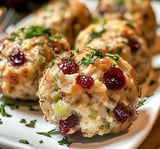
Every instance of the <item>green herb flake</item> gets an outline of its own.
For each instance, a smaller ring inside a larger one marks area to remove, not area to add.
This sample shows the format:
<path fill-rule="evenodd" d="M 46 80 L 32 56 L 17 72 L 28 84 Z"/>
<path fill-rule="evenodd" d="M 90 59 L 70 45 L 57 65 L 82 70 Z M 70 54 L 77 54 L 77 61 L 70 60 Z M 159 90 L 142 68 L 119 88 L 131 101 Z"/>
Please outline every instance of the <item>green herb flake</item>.
<path fill-rule="evenodd" d="M 119 52 L 120 52 L 121 48 L 120 47 L 116 47 L 116 51 Z"/>
<path fill-rule="evenodd" d="M 74 53 L 70 51 L 70 55 L 69 59 L 71 59 L 74 55 Z"/>
<path fill-rule="evenodd" d="M 39 41 L 38 44 L 42 45 L 43 43 L 44 45 L 44 41 Z"/>
<path fill-rule="evenodd" d="M 84 57 L 79 61 L 78 60 L 78 65 L 85 64 L 83 65 L 90 64 L 94 64 L 95 60 L 99 58 L 103 58 L 104 57 L 102 52 L 96 49 L 92 49 L 95 50 L 90 53 L 92 54 L 87 54 L 85 55 L 89 58 L 88 59 Z M 95 55 L 96 58 L 92 59 Z"/>
<path fill-rule="evenodd" d="M 117 63 L 113 63 L 113 65 L 108 67 L 111 68 L 109 69 L 115 68 L 116 64 Z"/>
<path fill-rule="evenodd" d="M 59 33 L 58 36 L 58 38 L 61 38 L 59 39 L 63 38 L 63 34 L 61 33 Z"/>
<path fill-rule="evenodd" d="M 5 108 L 7 105 L 5 102 L 5 101 L 4 97 L 0 106 L 0 112 L 3 117 L 12 117 L 12 115 L 8 114 L 5 109 Z"/>
<path fill-rule="evenodd" d="M 92 23 L 97 24 L 95 23 L 99 23 L 99 18 L 97 17 L 95 17 L 92 19 Z"/>
<path fill-rule="evenodd" d="M 26 119 L 22 118 L 20 121 L 20 123 L 26 123 Z"/>
<path fill-rule="evenodd" d="M 118 62 L 119 58 L 118 56 L 113 54 L 107 53 L 105 55 L 111 58 L 117 62 Z"/>
<path fill-rule="evenodd" d="M 67 136 L 65 136 L 62 138 L 63 139 L 58 141 L 59 145 L 65 145 L 70 146 L 73 142 L 72 140 L 71 142 Z"/>
<path fill-rule="evenodd" d="M 48 36 L 48 39 L 52 41 L 55 41 L 57 38 L 50 36 Z"/>
<path fill-rule="evenodd" d="M 42 144 L 45 142 L 42 140 L 40 140 L 39 143 Z"/>
<path fill-rule="evenodd" d="M 37 120 L 31 120 L 29 123 L 25 124 L 25 126 L 33 128 L 35 128 L 35 124 Z"/>
<path fill-rule="evenodd" d="M 36 109 L 31 106 L 29 108 L 30 111 L 40 111 L 40 109 Z"/>
<path fill-rule="evenodd" d="M 87 42 L 85 43 L 88 44 L 95 38 L 100 37 L 101 37 L 101 35 L 107 30 L 103 28 L 101 31 L 97 32 L 93 31 L 90 35 L 90 36 Z"/>
<path fill-rule="evenodd" d="M 27 140 L 23 139 L 20 139 L 19 142 L 25 144 L 30 144 Z"/>
<path fill-rule="evenodd" d="M 15 37 L 18 37 L 19 34 L 15 32 L 12 32 L 10 35 L 12 36 L 6 40 L 13 41 L 17 38 Z"/>
<path fill-rule="evenodd" d="M 41 53 L 42 53 L 47 49 L 43 47 L 40 52 Z"/>
<path fill-rule="evenodd" d="M 138 100 L 139 106 L 140 106 L 144 105 L 146 101 L 147 101 L 149 97 L 153 96 L 153 94 L 152 94 L 148 96 L 147 96 L 142 99 L 140 99 Z"/>
<path fill-rule="evenodd" d="M 129 23 L 125 24 L 131 28 L 135 28 L 133 24 L 131 23 Z"/>
<path fill-rule="evenodd" d="M 3 124 L 3 122 L 1 118 L 0 120 L 0 124 Z"/>
<path fill-rule="evenodd" d="M 154 80 L 150 80 L 149 84 L 147 85 L 151 86 L 155 84 L 156 82 Z"/>
<path fill-rule="evenodd" d="M 55 130 L 57 129 L 53 129 L 47 132 L 37 132 L 37 134 L 46 136 L 47 137 L 51 137 L 51 134 L 58 132 L 58 131 Z"/>
<path fill-rule="evenodd" d="M 79 49 L 76 49 L 76 53 L 79 54 Z"/>

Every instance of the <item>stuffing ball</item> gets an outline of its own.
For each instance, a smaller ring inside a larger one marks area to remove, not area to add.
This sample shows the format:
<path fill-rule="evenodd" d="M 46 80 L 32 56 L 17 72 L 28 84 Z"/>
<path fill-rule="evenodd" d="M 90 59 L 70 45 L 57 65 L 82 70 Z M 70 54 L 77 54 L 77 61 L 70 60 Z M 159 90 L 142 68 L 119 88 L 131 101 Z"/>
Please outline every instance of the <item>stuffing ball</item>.
<path fill-rule="evenodd" d="M 153 11 L 149 0 L 100 0 L 96 10 L 94 14 L 94 17 L 110 19 L 125 19 L 132 22 L 132 23 L 136 23 L 138 26 L 143 32 L 145 39 L 146 39 L 149 46 L 153 46 L 155 38 L 156 28 L 156 22 L 155 15 Z"/>
<path fill-rule="evenodd" d="M 56 31 L 41 27 L 37 26 L 31 26 L 33 27 L 26 28 L 24 27 L 17 30 L 6 36 L 0 43 L 0 62 L 1 60 L 0 67 L 0 89 L 3 95 L 13 98 L 18 98 L 24 100 L 34 100 L 39 98 L 35 95 L 38 89 L 38 81 L 41 76 L 44 69 L 50 62 L 53 63 L 51 60 L 55 58 L 56 54 L 60 53 L 70 48 L 69 44 L 62 34 L 56 32 Z"/>
<path fill-rule="evenodd" d="M 75 138 L 82 137 L 91 137 L 95 135 L 101 135 L 109 133 L 117 133 L 126 129 L 131 125 L 136 116 L 136 103 L 139 93 L 136 81 L 136 75 L 133 67 L 126 61 L 117 55 L 106 53 L 102 50 L 100 50 L 89 48 L 85 48 L 80 50 L 67 52 L 63 53 L 55 62 L 55 65 L 47 69 L 41 79 L 39 86 L 39 91 L 40 105 L 45 118 L 58 127 L 61 133 L 67 134 L 71 137 Z"/>
<path fill-rule="evenodd" d="M 34 18 L 33 16 L 33 22 L 31 22 L 31 24 L 35 24 L 49 28 L 54 29 L 63 34 L 71 44 L 72 45 L 74 44 L 75 38 L 79 31 L 81 30 L 90 24 L 91 20 L 91 16 L 89 11 L 87 7 L 82 3 L 77 0 L 65 0 L 67 1 L 61 0 L 54 0 L 56 1 L 51 1 L 51 2 L 45 5 L 37 12 L 36 13 Z"/>
<path fill-rule="evenodd" d="M 135 69 L 137 74 L 138 83 L 140 83 L 144 81 L 145 80 L 150 68 L 150 61 L 151 53 L 147 46 L 146 42 L 139 31 L 134 24 L 130 23 L 126 21 L 118 20 L 111 20 L 106 23 L 100 24 L 95 24 L 91 25 L 80 33 L 76 41 L 76 48 L 81 48 L 85 46 L 87 46 L 98 49 L 104 49 L 106 52 L 114 54 L 118 54 L 123 58 L 129 62 Z"/>

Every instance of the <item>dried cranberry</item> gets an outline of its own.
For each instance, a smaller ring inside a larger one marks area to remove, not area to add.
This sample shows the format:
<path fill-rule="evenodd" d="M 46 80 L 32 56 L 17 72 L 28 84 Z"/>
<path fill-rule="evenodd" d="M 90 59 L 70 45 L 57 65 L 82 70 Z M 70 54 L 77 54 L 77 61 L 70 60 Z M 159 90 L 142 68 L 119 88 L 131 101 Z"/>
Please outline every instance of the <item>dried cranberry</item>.
<path fill-rule="evenodd" d="M 76 77 L 76 83 L 80 85 L 84 88 L 89 89 L 93 86 L 94 81 L 92 77 L 91 76 L 79 75 Z"/>
<path fill-rule="evenodd" d="M 64 133 L 65 134 L 71 129 L 69 128 L 75 127 L 73 126 L 77 125 L 78 121 L 78 117 L 76 115 L 72 114 L 72 115 L 68 117 L 68 118 L 64 120 L 60 120 L 59 123 L 59 128 L 60 132 Z"/>
<path fill-rule="evenodd" d="M 106 86 L 108 89 L 115 90 L 119 90 L 123 88 L 126 82 L 125 76 L 124 76 L 122 71 L 118 68 L 111 68 L 111 69 L 105 72 L 104 71 L 103 78 L 103 82 Z"/>
<path fill-rule="evenodd" d="M 118 122 L 124 123 L 126 121 L 130 114 L 130 112 L 124 104 L 120 103 L 118 103 L 116 107 L 115 107 L 113 111 L 116 119 Z"/>
<path fill-rule="evenodd" d="M 130 47 L 132 52 L 135 53 L 141 48 L 141 46 L 139 42 L 138 43 L 137 39 L 133 38 L 128 38 L 128 44 Z"/>
<path fill-rule="evenodd" d="M 62 70 L 64 74 L 73 74 L 77 72 L 78 70 L 79 69 L 77 64 L 71 59 L 68 59 L 64 60 L 61 62 L 57 64 L 60 70 L 61 69 Z"/>
<path fill-rule="evenodd" d="M 25 60 L 25 57 L 23 52 L 18 49 L 16 49 L 16 50 L 12 52 L 9 56 L 9 60 L 8 58 L 9 63 L 10 63 L 14 66 L 19 66 L 23 64 L 24 64 Z"/>
<path fill-rule="evenodd" d="M 73 133 L 74 134 L 69 134 L 69 137 L 75 139 L 83 138 L 82 132 L 80 130 Z"/>

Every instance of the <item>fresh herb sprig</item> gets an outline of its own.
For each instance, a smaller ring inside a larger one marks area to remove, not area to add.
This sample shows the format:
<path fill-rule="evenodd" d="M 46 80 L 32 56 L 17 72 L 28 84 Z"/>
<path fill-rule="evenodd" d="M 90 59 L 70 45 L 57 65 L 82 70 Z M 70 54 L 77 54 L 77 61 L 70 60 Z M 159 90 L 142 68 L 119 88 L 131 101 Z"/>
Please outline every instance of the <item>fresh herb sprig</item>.
<path fill-rule="evenodd" d="M 70 140 L 69 139 L 67 136 L 65 136 L 62 138 L 63 139 L 58 141 L 59 145 L 65 145 L 69 146 L 74 142 Z"/>
<path fill-rule="evenodd" d="M 7 113 L 5 107 L 8 105 L 5 103 L 5 99 L 3 99 L 1 104 L 0 107 L 0 112 L 3 117 L 12 117 L 12 115 Z"/>
<path fill-rule="evenodd" d="M 125 24 L 131 28 L 135 28 L 135 26 L 131 23 L 129 23 Z"/>
<path fill-rule="evenodd" d="M 95 31 L 91 32 L 90 36 L 87 42 L 86 41 L 86 45 L 90 43 L 94 38 L 101 37 L 101 36 L 106 30 L 104 27 L 101 31 L 97 32 Z"/>
<path fill-rule="evenodd" d="M 78 60 L 78 65 L 85 64 L 83 65 L 90 64 L 94 64 L 95 60 L 97 60 L 99 57 L 100 59 L 104 57 L 103 53 L 100 51 L 96 49 L 92 49 L 94 50 L 90 53 L 92 54 L 87 54 L 85 58 L 84 56 L 79 62 Z M 89 58 L 86 58 L 87 57 Z"/>
<path fill-rule="evenodd" d="M 54 41 L 57 39 L 60 39 L 64 36 L 60 33 L 58 34 L 54 37 L 52 36 L 52 32 L 49 28 L 45 28 L 40 26 L 32 26 L 28 28 L 20 28 L 17 32 L 13 32 L 9 35 L 11 35 L 10 39 L 9 37 L 8 40 L 13 41 L 22 33 L 24 34 L 25 39 L 29 39 L 31 38 L 40 36 L 45 35 L 49 40 Z M 45 41 L 40 41 L 39 44 L 43 44 L 44 42 Z"/>
<path fill-rule="evenodd" d="M 118 56 L 114 54 L 106 53 L 105 55 L 111 58 L 116 62 L 118 62 L 119 61 L 119 57 Z"/>
<path fill-rule="evenodd" d="M 0 120 L 0 124 L 3 124 L 3 122 L 1 118 Z"/>
<path fill-rule="evenodd" d="M 35 125 L 37 120 L 31 120 L 29 123 L 25 124 L 25 126 L 33 128 L 35 128 Z"/>
<path fill-rule="evenodd" d="M 65 57 L 61 58 L 62 61 L 71 59 L 74 55 L 74 54 L 71 50 L 70 53 L 70 57 Z"/>
<path fill-rule="evenodd" d="M 28 140 L 24 139 L 20 139 L 19 142 L 25 144 L 30 144 Z"/>
<path fill-rule="evenodd" d="M 149 98 L 154 95 L 152 93 L 151 95 L 147 96 L 142 99 L 140 99 L 138 100 L 139 106 L 141 106 L 145 104 L 145 103 L 148 99 Z"/>
<path fill-rule="evenodd" d="M 46 136 L 47 137 L 52 137 L 50 136 L 54 133 L 60 132 L 55 129 L 52 129 L 52 130 L 45 132 L 37 132 L 37 134 Z"/>

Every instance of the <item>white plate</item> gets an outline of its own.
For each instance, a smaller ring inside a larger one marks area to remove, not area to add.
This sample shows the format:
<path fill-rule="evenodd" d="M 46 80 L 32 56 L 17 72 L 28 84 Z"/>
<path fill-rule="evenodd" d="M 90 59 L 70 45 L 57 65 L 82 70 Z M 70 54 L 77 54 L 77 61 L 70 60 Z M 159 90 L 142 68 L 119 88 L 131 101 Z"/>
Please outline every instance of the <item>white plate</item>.
<path fill-rule="evenodd" d="M 13 116 L 10 118 L 2 117 L 0 114 L 0 120 L 1 118 L 4 124 L 0 124 L 0 147 L 3 148 L 8 149 L 12 148 L 17 149 L 66 149 L 69 147 L 59 145 L 57 141 L 62 139 L 64 137 L 59 134 L 55 134 L 50 138 L 37 134 L 36 132 L 44 131 L 45 132 L 53 129 L 55 126 L 50 124 L 44 120 L 41 112 L 29 111 L 27 106 L 23 106 L 27 103 L 22 102 L 20 108 L 12 110 L 8 107 L 5 108 L 7 112 Z M 114 149 L 119 148 L 128 149 L 132 149 L 136 148 L 142 143 L 149 133 L 159 113 L 160 105 L 160 85 L 154 93 L 147 101 L 143 106 L 138 109 L 139 116 L 127 132 L 115 135 L 105 135 L 102 137 L 97 136 L 90 139 L 82 140 L 83 143 L 73 143 L 70 147 L 73 149 L 89 148 L 94 149 Z M 35 128 L 31 128 L 24 126 L 26 125 L 18 122 L 24 117 L 28 122 L 31 120 L 37 120 Z M 24 139 L 28 140 L 30 144 L 27 145 L 19 143 L 19 139 Z M 92 10 L 94 7 L 91 0 L 88 0 L 87 2 Z M 20 22 L 18 26 L 22 24 L 30 18 L 31 16 L 26 19 Z M 157 58 L 153 59 L 153 63 L 157 63 Z M 160 10 L 160 5 L 155 4 L 156 8 L 159 7 L 158 9 Z M 42 139 L 44 143 L 42 144 L 38 143 Z M 159 12 L 157 12 L 155 8 L 156 14 Z M 26 104 L 31 104 L 30 102 Z M 153 6 L 154 8 L 154 3 Z"/>

